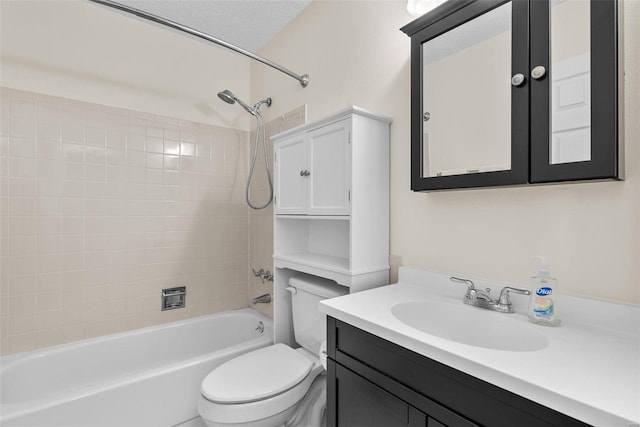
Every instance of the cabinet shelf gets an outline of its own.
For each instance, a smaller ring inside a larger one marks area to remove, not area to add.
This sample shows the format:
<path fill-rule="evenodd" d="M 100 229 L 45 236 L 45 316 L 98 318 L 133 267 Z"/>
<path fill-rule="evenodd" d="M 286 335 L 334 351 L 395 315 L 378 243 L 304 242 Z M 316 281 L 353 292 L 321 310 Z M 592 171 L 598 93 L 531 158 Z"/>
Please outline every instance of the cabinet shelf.
<path fill-rule="evenodd" d="M 298 252 L 300 253 L 295 253 L 283 255 L 281 254 L 274 257 L 277 263 L 280 261 L 291 264 L 289 268 L 293 268 L 292 264 L 296 264 L 300 270 L 303 270 L 305 266 L 327 270 L 343 274 L 351 274 L 351 271 L 349 267 L 349 259 L 340 257 L 308 252 Z"/>
<path fill-rule="evenodd" d="M 285 220 L 290 219 L 319 220 L 329 220 L 346 221 L 350 221 L 350 216 L 321 215 L 310 215 L 288 214 L 280 214 L 275 217 L 278 219 Z"/>

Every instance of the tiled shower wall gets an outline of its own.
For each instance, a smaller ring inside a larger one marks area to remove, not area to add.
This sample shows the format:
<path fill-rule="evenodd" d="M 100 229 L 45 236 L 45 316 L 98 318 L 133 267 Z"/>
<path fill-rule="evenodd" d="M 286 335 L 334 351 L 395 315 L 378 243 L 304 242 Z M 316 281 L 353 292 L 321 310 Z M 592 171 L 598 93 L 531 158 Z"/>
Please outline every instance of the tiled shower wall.
<path fill-rule="evenodd" d="M 248 305 L 249 212 L 244 200 L 248 137 L 246 132 L 3 88 L 1 97 L 0 208 L 1 353 L 9 354 Z M 187 287 L 187 308 L 160 312 L 160 289 L 179 285 Z"/>

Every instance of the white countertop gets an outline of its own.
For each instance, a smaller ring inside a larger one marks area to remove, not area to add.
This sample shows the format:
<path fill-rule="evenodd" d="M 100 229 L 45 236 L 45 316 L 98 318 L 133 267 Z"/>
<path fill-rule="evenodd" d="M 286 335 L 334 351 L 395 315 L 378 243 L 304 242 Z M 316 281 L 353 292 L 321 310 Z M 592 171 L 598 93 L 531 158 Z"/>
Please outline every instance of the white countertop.
<path fill-rule="evenodd" d="M 562 325 L 558 327 L 546 327 L 529 323 L 526 314 L 528 298 L 517 295 L 511 297 L 516 313 L 500 315 L 513 322 L 521 322 L 547 338 L 549 343 L 546 348 L 534 351 L 505 351 L 467 345 L 434 336 L 404 324 L 391 314 L 391 308 L 397 304 L 410 301 L 427 301 L 461 305 L 466 287 L 449 282 L 449 275 L 434 273 L 402 267 L 399 283 L 323 301 L 319 304 L 322 312 L 408 349 L 595 426 L 612 427 L 616 426 L 627 427 L 640 425 L 640 306 L 607 302 L 561 294 L 560 304 Z M 477 288 L 491 287 L 495 296 L 504 284 L 475 280 Z M 483 334 L 481 325 L 469 325 Z M 466 306 L 470 310 L 483 310 L 475 307 Z"/>

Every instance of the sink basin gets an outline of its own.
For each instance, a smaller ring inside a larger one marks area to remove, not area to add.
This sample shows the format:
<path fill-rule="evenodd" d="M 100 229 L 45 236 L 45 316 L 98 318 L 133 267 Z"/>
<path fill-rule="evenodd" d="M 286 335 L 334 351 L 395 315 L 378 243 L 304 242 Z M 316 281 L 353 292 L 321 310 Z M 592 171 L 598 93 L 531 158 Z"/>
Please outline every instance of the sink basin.
<path fill-rule="evenodd" d="M 535 330 L 531 324 L 512 318 L 510 314 L 504 314 L 462 304 L 458 305 L 447 303 L 440 303 L 424 301 L 399 303 L 391 308 L 392 315 L 408 326 L 437 337 L 463 344 L 497 350 L 510 351 L 536 351 L 547 347 L 548 341 L 546 337 Z"/>

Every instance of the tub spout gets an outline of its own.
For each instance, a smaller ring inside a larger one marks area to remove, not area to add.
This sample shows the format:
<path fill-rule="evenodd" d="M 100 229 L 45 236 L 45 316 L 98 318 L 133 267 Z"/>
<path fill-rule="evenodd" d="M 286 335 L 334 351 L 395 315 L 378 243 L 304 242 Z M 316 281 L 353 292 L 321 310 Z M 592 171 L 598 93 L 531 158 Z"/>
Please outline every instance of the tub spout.
<path fill-rule="evenodd" d="M 270 294 L 267 293 L 252 299 L 252 304 L 266 303 L 270 303 L 272 299 Z"/>

